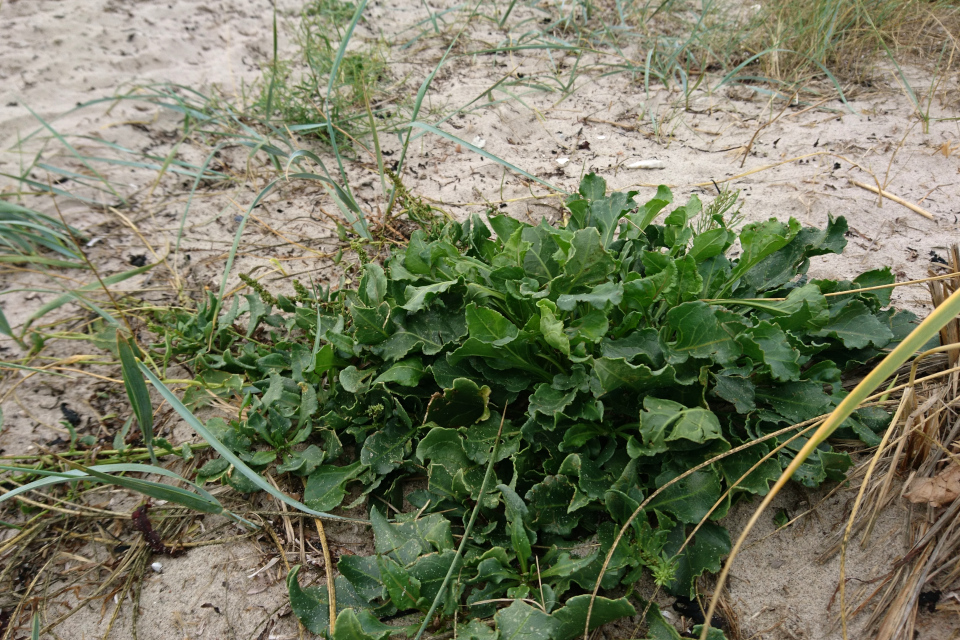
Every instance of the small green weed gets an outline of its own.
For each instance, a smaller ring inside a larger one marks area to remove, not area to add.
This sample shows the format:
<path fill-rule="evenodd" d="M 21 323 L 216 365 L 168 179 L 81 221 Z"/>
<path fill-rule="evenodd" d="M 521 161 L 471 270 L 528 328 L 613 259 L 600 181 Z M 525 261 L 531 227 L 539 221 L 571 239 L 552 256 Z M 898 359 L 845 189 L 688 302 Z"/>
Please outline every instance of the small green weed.
<path fill-rule="evenodd" d="M 351 147 L 355 138 L 367 132 L 366 104 L 379 102 L 389 73 L 386 61 L 377 45 L 365 44 L 346 53 L 339 62 L 331 93 L 326 93 L 330 76 L 334 70 L 343 30 L 356 11 L 355 4 L 334 0 L 317 0 L 303 8 L 296 36 L 298 50 L 294 58 L 274 61 L 265 69 L 261 95 L 253 107 L 269 120 L 278 120 L 287 126 L 320 124 L 331 121 L 336 132 L 338 147 Z M 301 131 L 329 140 L 328 126 Z M 388 108 L 380 108 L 373 113 L 378 119 L 387 120 L 392 116 Z M 265 113 L 269 104 L 272 112 Z"/>

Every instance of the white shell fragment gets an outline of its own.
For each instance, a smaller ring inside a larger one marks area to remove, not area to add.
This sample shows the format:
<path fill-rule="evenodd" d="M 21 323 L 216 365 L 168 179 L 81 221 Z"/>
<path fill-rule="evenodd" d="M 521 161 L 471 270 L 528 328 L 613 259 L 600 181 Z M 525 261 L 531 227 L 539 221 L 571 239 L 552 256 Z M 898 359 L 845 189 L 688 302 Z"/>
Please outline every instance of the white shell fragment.
<path fill-rule="evenodd" d="M 665 169 L 665 164 L 658 159 L 652 159 L 636 161 L 625 165 L 625 168 L 630 169 L 642 169 L 646 170 L 661 169 Z"/>
<path fill-rule="evenodd" d="M 479 135 L 477 135 L 472 142 L 473 146 L 474 146 L 480 149 L 484 148 L 486 142 L 484 138 Z"/>
<path fill-rule="evenodd" d="M 159 562 L 155 562 L 151 564 L 151 569 L 156 573 L 162 573 L 163 567 L 161 563 Z"/>
<path fill-rule="evenodd" d="M 604 135 L 598 135 L 596 136 L 597 140 L 602 140 L 606 139 L 606 136 Z"/>
<path fill-rule="evenodd" d="M 569 158 L 565 157 L 561 157 L 556 159 L 556 163 L 561 167 L 565 166 L 569 161 Z"/>

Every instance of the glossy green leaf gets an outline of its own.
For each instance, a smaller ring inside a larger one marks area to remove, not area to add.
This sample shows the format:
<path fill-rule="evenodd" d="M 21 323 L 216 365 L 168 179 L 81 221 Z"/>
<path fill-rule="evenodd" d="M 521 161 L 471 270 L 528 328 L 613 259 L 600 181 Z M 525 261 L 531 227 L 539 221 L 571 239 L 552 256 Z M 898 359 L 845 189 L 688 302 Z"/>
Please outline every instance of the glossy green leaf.
<path fill-rule="evenodd" d="M 390 630 L 379 628 L 370 632 L 364 628 L 363 619 L 356 614 L 353 609 L 347 608 L 339 612 L 335 624 L 331 640 L 386 640 L 390 634 Z"/>
<path fill-rule="evenodd" d="M 490 393 L 490 388 L 486 386 L 480 387 L 470 379 L 459 378 L 454 381 L 453 387 L 435 395 L 431 399 L 427 413 L 427 420 L 431 421 L 442 427 L 453 428 L 471 425 L 483 420 L 489 416 L 488 404 Z"/>
<path fill-rule="evenodd" d="M 716 472 L 708 468 L 691 474 L 668 487 L 649 503 L 648 509 L 664 511 L 676 517 L 682 522 L 693 524 L 699 523 L 707 514 L 720 497 L 721 493 L 719 478 Z M 676 476 L 668 471 L 657 478 L 658 485 L 662 485 Z M 717 517 L 716 511 L 712 516 Z"/>
<path fill-rule="evenodd" d="M 470 337 L 484 343 L 500 346 L 510 343 L 517 338 L 519 332 L 518 328 L 497 311 L 483 307 L 478 307 L 473 303 L 466 307 L 466 320 Z"/>
<path fill-rule="evenodd" d="M 517 599 L 509 607 L 499 610 L 494 617 L 501 640 L 550 640 L 561 626 L 561 623 L 549 615 Z"/>
<path fill-rule="evenodd" d="M 852 349 L 860 349 L 869 346 L 883 347 L 893 339 L 893 334 L 889 327 L 885 325 L 860 301 L 853 300 L 847 302 L 835 313 L 831 312 L 831 319 L 814 335 L 831 337 L 842 341 L 845 347 Z"/>
<path fill-rule="evenodd" d="M 724 330 L 710 306 L 700 301 L 684 303 L 669 310 L 665 319 L 669 337 L 665 344 L 669 347 L 667 353 L 667 361 L 675 364 L 684 362 L 690 357 L 699 359 L 708 358 L 716 360 L 720 364 L 730 363 L 740 356 L 741 349 L 732 336 Z"/>
<path fill-rule="evenodd" d="M 308 478 L 304 493 L 304 503 L 310 508 L 317 511 L 329 511 L 339 506 L 346 494 L 346 486 L 348 482 L 356 478 L 362 470 L 362 463 L 358 461 L 352 464 L 340 467 L 329 465 L 320 466 Z"/>
<path fill-rule="evenodd" d="M 552 613 L 552 617 L 561 624 L 553 634 L 553 640 L 572 640 L 578 637 L 582 637 L 585 632 L 587 623 L 587 612 L 591 607 L 591 596 L 586 594 L 570 598 L 563 607 Z M 602 597 L 598 597 L 592 601 L 589 632 L 603 625 L 621 618 L 636 615 L 636 611 L 626 598 L 622 598 L 614 600 Z"/>
<path fill-rule="evenodd" d="M 425 369 L 421 358 L 417 357 L 413 357 L 398 362 L 394 364 L 374 379 L 372 384 L 385 383 L 394 383 L 409 387 L 416 387 L 425 372 Z"/>
<path fill-rule="evenodd" d="M 148 451 L 153 464 L 157 465 L 157 459 L 153 449 L 153 407 L 145 381 L 139 370 L 133 348 L 126 338 L 117 332 L 117 345 L 120 358 L 122 375 L 126 392 L 143 435 L 144 443 Z"/>

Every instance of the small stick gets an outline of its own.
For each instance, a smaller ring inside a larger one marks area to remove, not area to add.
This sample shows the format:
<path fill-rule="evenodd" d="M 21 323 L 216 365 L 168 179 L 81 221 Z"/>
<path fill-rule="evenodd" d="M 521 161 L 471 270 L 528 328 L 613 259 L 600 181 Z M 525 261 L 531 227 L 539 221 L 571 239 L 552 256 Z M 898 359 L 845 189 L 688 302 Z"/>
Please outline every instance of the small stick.
<path fill-rule="evenodd" d="M 332 559 L 324 529 L 322 522 L 318 519 L 313 519 L 319 536 L 325 563 L 325 570 L 328 592 L 329 614 L 329 628 L 331 637 L 333 637 L 335 621 L 336 621 L 336 596 L 332 565 Z"/>
<path fill-rule="evenodd" d="M 918 214 L 934 222 L 936 218 L 926 210 L 880 188 L 864 183 L 850 179 L 850 183 L 856 186 L 864 189 L 881 196 L 906 207 Z"/>

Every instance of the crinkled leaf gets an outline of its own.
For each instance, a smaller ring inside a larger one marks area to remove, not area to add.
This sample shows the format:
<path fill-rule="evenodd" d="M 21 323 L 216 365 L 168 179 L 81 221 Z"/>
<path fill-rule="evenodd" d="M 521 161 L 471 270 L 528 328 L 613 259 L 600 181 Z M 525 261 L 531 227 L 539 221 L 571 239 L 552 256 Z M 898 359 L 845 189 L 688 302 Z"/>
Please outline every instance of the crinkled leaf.
<path fill-rule="evenodd" d="M 348 608 L 339 612 L 335 624 L 331 640 L 385 640 L 391 633 L 390 629 L 381 628 L 380 625 L 370 624 L 365 625 L 370 627 L 369 631 L 353 609 Z M 366 615 L 367 620 L 372 623 L 377 622 Z"/>
<path fill-rule="evenodd" d="M 369 386 L 371 376 L 377 372 L 373 369 L 361 370 L 352 365 L 342 370 L 339 375 L 339 381 L 344 390 L 352 394 L 365 393 Z M 271 403 L 267 402 L 268 398 L 272 399 L 271 393 L 273 389 L 273 378 L 271 378 L 271 388 L 264 397 L 264 405 L 268 407 Z"/>
<path fill-rule="evenodd" d="M 630 221 L 625 232 L 628 238 L 635 238 L 641 235 L 663 209 L 673 201 L 672 193 L 668 187 L 660 185 L 654 198 L 646 203 L 639 206 L 636 212 L 627 216 Z"/>
<path fill-rule="evenodd" d="M 494 616 L 501 640 L 550 640 L 560 627 L 561 623 L 539 609 L 533 607 L 519 600 L 515 600 L 509 607 L 499 610 Z"/>
<path fill-rule="evenodd" d="M 377 556 L 377 562 L 381 578 L 391 601 L 400 611 L 416 608 L 421 597 L 419 580 L 409 574 L 407 570 L 388 556 Z"/>
<path fill-rule="evenodd" d="M 666 268 L 646 277 L 624 281 L 624 305 L 627 309 L 642 311 L 647 310 L 656 301 L 662 299 L 676 290 L 678 285 L 678 275 L 677 264 L 671 260 Z"/>
<path fill-rule="evenodd" d="M 442 394 L 436 393 L 431 399 L 427 413 L 427 420 L 434 422 L 441 427 L 454 428 L 471 425 L 486 419 L 489 415 L 488 403 L 491 389 L 485 385 L 481 387 L 469 379 L 459 378 L 454 381 L 453 387 L 444 390 Z"/>
<path fill-rule="evenodd" d="M 374 352 L 389 361 L 399 360 L 415 349 L 420 349 L 424 355 L 434 355 L 443 350 L 445 346 L 456 341 L 466 335 L 467 327 L 462 311 L 432 308 L 406 318 L 391 336 L 375 348 Z"/>
<path fill-rule="evenodd" d="M 361 279 L 358 290 L 358 295 L 365 305 L 369 307 L 374 307 L 383 302 L 387 291 L 387 279 L 383 269 L 378 263 L 369 263 L 363 266 L 364 274 Z"/>
<path fill-rule="evenodd" d="M 601 283 L 615 270 L 616 264 L 614 260 L 601 244 L 599 232 L 594 227 L 575 231 L 567 261 L 563 266 L 563 275 L 551 284 L 551 292 L 559 295 L 577 293 L 581 288 Z"/>
<path fill-rule="evenodd" d="M 895 283 L 896 279 L 889 266 L 886 266 L 881 268 L 863 273 L 854 279 L 853 282 L 858 288 L 865 288 L 876 287 Z M 885 307 L 890 304 L 893 287 L 888 287 L 858 294 L 863 296 L 875 298 L 880 307 Z"/>
<path fill-rule="evenodd" d="M 311 444 L 303 450 L 290 455 L 289 459 L 283 464 L 277 466 L 277 472 L 280 473 L 292 472 L 300 476 L 308 476 L 313 473 L 316 469 L 324 460 L 326 456 L 325 452 L 315 445 Z"/>
<path fill-rule="evenodd" d="M 663 299 L 671 306 L 699 298 L 703 287 L 703 279 L 699 273 L 696 262 L 690 255 L 675 261 L 677 276 L 676 286 L 663 293 Z"/>
<path fill-rule="evenodd" d="M 755 386 L 749 378 L 724 371 L 714 377 L 715 383 L 713 394 L 733 404 L 737 412 L 741 414 L 746 414 L 756 409 L 755 398 Z"/>
<path fill-rule="evenodd" d="M 288 593 L 292 610 L 297 617 L 311 632 L 321 635 L 326 635 L 329 630 L 329 601 L 326 584 L 315 587 L 300 588 L 298 576 L 301 569 L 301 565 L 296 565 L 290 571 L 287 578 Z M 356 592 L 352 589 L 352 584 L 345 580 L 342 576 L 338 576 L 335 583 L 337 609 L 341 614 L 345 611 L 353 611 L 352 606 L 362 606 L 362 602 L 357 601 Z M 381 640 L 383 636 L 377 635 Z"/>
<path fill-rule="evenodd" d="M 519 237 L 525 242 L 530 244 L 524 255 L 522 265 L 526 275 L 542 283 L 550 281 L 560 273 L 560 266 L 554 257 L 559 248 L 553 234 L 553 230 L 547 226 L 545 220 L 542 225 L 534 227 L 527 226 L 522 229 Z"/>
<path fill-rule="evenodd" d="M 764 388 L 757 388 L 755 395 L 757 401 L 763 401 L 781 415 L 793 423 L 799 423 L 816 417 L 828 412 L 831 402 L 830 396 L 825 393 L 821 384 L 810 381 L 799 381 L 786 383 Z"/>
<path fill-rule="evenodd" d="M 352 317 L 355 337 L 361 344 L 372 345 L 379 344 L 391 336 L 392 330 L 390 326 L 390 305 L 384 301 L 375 307 L 368 307 L 356 305 L 350 305 L 350 313 Z"/>
<path fill-rule="evenodd" d="M 798 378 L 800 373 L 800 368 L 798 363 L 800 355 L 788 342 L 786 334 L 777 326 L 762 320 L 756 326 L 737 336 L 737 341 L 743 349 L 745 355 L 756 361 L 762 361 L 770 368 L 770 372 L 774 379 L 782 381 L 794 380 Z"/>
<path fill-rule="evenodd" d="M 425 372 L 423 363 L 421 357 L 413 357 L 397 362 L 374 379 L 372 384 L 385 383 L 393 382 L 403 386 L 412 387 L 417 386 Z"/>
<path fill-rule="evenodd" d="M 358 594 L 369 602 L 379 598 L 383 597 L 383 584 L 376 558 L 371 556 L 343 555 L 339 559 L 337 565 L 340 574 L 350 582 Z"/>
<path fill-rule="evenodd" d="M 422 310 L 427 306 L 439 295 L 445 292 L 458 283 L 457 279 L 419 287 L 407 286 L 405 293 L 406 303 L 401 307 L 412 314 Z"/>
<path fill-rule="evenodd" d="M 561 535 L 568 535 L 579 522 L 579 516 L 573 515 L 570 511 L 577 488 L 572 484 L 566 476 L 545 476 L 543 481 L 537 484 L 526 494 L 525 499 L 532 514 L 531 525 L 544 531 Z"/>
<path fill-rule="evenodd" d="M 328 600 L 325 593 L 321 594 L 320 590 L 314 586 L 303 589 L 299 586 L 298 576 L 301 566 L 296 564 L 290 571 L 287 577 L 287 587 L 292 611 L 308 630 L 317 634 L 326 634 L 329 630 L 329 609 Z"/>
<path fill-rule="evenodd" d="M 721 459 L 718 465 L 727 485 L 733 487 L 735 482 L 737 489 L 758 495 L 766 495 L 769 490 L 769 485 L 778 479 L 782 471 L 781 466 L 775 457 L 769 458 L 761 463 L 762 457 L 770 450 L 763 442 Z M 759 463 L 758 467 L 752 471 L 749 470 Z M 740 479 L 749 471 L 747 478 Z"/>
<path fill-rule="evenodd" d="M 537 306 L 540 310 L 540 330 L 547 344 L 555 348 L 565 355 L 569 357 L 570 351 L 570 343 L 569 339 L 564 332 L 564 327 L 563 323 L 557 316 L 557 305 L 548 300 L 539 300 Z"/>
<path fill-rule="evenodd" d="M 681 304 L 669 310 L 665 316 L 666 330 L 665 328 L 667 350 L 666 355 L 668 362 L 675 364 L 684 362 L 691 357 L 701 359 L 710 358 L 721 364 L 732 362 L 741 355 L 741 349 L 732 336 L 724 330 L 710 306 L 700 300 Z"/>
<path fill-rule="evenodd" d="M 602 597 L 593 598 L 591 611 L 591 595 L 585 594 L 568 599 L 564 607 L 552 613 L 552 617 L 560 623 L 559 628 L 554 632 L 553 640 L 572 640 L 577 637 L 582 637 L 586 628 L 588 610 L 590 610 L 590 631 L 603 625 L 621 618 L 636 615 L 636 611 L 626 598 L 622 598 L 614 600 Z"/>
<path fill-rule="evenodd" d="M 313 510 L 327 512 L 340 505 L 346 493 L 346 484 L 359 475 L 363 467 L 362 463 L 358 461 L 352 464 L 340 467 L 329 465 L 323 465 L 311 474 L 308 478 L 304 494 L 304 503 Z"/>
<path fill-rule="evenodd" d="M 733 233 L 727 229 L 723 228 L 717 228 L 708 230 L 695 236 L 690 249 L 688 250 L 687 255 L 697 263 L 721 254 L 731 245 L 735 237 Z"/>
<path fill-rule="evenodd" d="M 868 309 L 864 303 L 857 300 L 852 300 L 846 302 L 836 313 L 832 313 L 829 321 L 817 332 L 812 335 L 831 337 L 841 340 L 845 347 L 852 349 L 861 349 L 869 345 L 877 347 L 883 347 L 893 339 L 893 334 L 889 327 L 885 325 Z"/>
<path fill-rule="evenodd" d="M 560 295 L 557 299 L 556 306 L 560 309 L 567 311 L 573 310 L 578 303 L 586 303 L 600 310 L 605 310 L 612 306 L 617 306 L 622 302 L 624 291 L 623 284 L 618 283 L 604 283 L 596 286 L 586 293 Z"/>
<path fill-rule="evenodd" d="M 597 358 L 594 363 L 594 371 L 599 382 L 602 393 L 608 393 L 623 387 L 636 391 L 650 391 L 661 388 L 673 386 L 677 383 L 675 370 L 671 365 L 667 365 L 657 370 L 653 370 L 644 364 L 632 365 L 623 358 L 605 358 Z"/>
<path fill-rule="evenodd" d="M 397 425 L 389 425 L 383 429 L 376 432 L 365 440 L 360 455 L 361 463 L 371 468 L 379 475 L 385 475 L 398 468 L 409 455 L 412 449 L 411 436 L 410 431 Z"/>
<path fill-rule="evenodd" d="M 530 398 L 529 412 L 531 416 L 538 413 L 551 417 L 558 413 L 563 411 L 573 400 L 577 396 L 576 391 L 572 391 L 564 393 L 553 388 L 545 382 L 537 385 L 534 393 Z"/>
<path fill-rule="evenodd" d="M 477 307 L 474 303 L 466 306 L 466 320 L 470 337 L 484 343 L 499 346 L 505 345 L 516 339 L 519 333 L 518 328 L 501 314 L 494 310 L 484 307 Z"/>
<path fill-rule="evenodd" d="M 731 547 L 729 532 L 724 528 L 712 522 L 705 522 L 699 529 L 691 541 L 680 554 L 677 560 L 675 578 L 667 587 L 672 594 L 685 596 L 692 599 L 696 598 L 696 579 L 706 571 L 715 572 L 721 571 L 722 559 L 730 553 Z M 671 533 L 664 551 L 669 556 L 678 552 L 686 537 L 686 528 L 681 525 L 675 528 Z"/>
<path fill-rule="evenodd" d="M 650 502 L 647 509 L 663 511 L 675 516 L 682 522 L 695 524 L 705 517 L 722 494 L 718 475 L 711 467 L 693 473 L 671 485 Z M 679 474 L 668 471 L 657 477 L 657 486 L 662 486 Z M 717 517 L 718 513 L 714 512 L 713 517 Z"/>
<path fill-rule="evenodd" d="M 801 224 L 791 217 L 787 225 L 775 219 L 769 220 L 745 225 L 740 233 L 741 253 L 740 258 L 733 269 L 727 289 L 728 291 L 734 282 L 747 273 L 752 267 L 771 254 L 787 245 L 801 231 Z"/>

